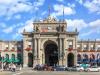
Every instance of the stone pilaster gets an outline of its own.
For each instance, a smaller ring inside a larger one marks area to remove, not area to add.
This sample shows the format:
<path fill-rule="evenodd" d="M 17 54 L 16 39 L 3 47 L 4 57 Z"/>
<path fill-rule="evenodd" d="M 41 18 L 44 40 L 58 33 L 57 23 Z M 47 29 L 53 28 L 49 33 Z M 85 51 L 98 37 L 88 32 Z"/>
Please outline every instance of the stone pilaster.
<path fill-rule="evenodd" d="M 77 65 L 77 37 L 75 37 L 75 49 L 74 47 L 75 51 L 74 57 L 75 59 L 74 60 L 74 64 Z"/>
<path fill-rule="evenodd" d="M 63 39 L 59 38 L 59 65 L 62 65 L 62 40 Z"/>
<path fill-rule="evenodd" d="M 66 65 L 66 52 L 65 54 L 66 50 L 65 52 L 66 47 L 64 46 L 66 46 L 65 41 L 65 39 L 63 39 L 63 50 L 64 54 L 63 59 L 63 65 Z"/>
<path fill-rule="evenodd" d="M 27 43 L 25 37 L 23 40 L 23 67 L 28 67 L 28 54 L 25 50 L 27 46 Z"/>
<path fill-rule="evenodd" d="M 37 40 L 38 39 L 34 38 L 34 65 L 38 64 L 37 63 Z"/>
<path fill-rule="evenodd" d="M 39 65 L 40 63 L 40 39 L 38 37 L 37 42 L 37 59 Z"/>

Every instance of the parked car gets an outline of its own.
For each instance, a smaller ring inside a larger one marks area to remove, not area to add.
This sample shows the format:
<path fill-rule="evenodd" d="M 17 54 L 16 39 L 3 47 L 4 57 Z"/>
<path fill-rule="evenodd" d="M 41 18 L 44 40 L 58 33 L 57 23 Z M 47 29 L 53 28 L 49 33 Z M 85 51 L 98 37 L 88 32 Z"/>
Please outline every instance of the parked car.
<path fill-rule="evenodd" d="M 65 68 L 67 67 L 63 66 L 57 66 L 53 67 L 54 69 L 54 71 L 65 71 Z"/>
<path fill-rule="evenodd" d="M 90 72 L 91 71 L 92 73 L 92 71 L 96 72 L 100 71 L 100 67 L 92 66 L 93 67 L 89 67 L 85 69 L 85 71 Z"/>
<path fill-rule="evenodd" d="M 35 66 L 34 69 L 35 70 L 42 70 L 42 68 L 39 64 Z"/>
<path fill-rule="evenodd" d="M 73 66 L 75 67 L 70 67 L 66 68 L 68 72 L 69 71 L 84 71 L 84 68 L 80 66 Z"/>

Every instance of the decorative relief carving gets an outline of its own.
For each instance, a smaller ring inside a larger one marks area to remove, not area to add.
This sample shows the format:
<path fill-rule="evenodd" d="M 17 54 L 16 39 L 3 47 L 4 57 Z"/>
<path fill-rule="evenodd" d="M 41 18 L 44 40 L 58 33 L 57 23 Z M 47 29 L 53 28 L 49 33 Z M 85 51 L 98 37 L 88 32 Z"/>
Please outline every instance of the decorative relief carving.
<path fill-rule="evenodd" d="M 43 20 L 44 23 L 50 23 L 48 22 L 53 23 L 57 22 L 57 21 L 53 16 L 53 19 L 50 15 L 47 19 Z"/>

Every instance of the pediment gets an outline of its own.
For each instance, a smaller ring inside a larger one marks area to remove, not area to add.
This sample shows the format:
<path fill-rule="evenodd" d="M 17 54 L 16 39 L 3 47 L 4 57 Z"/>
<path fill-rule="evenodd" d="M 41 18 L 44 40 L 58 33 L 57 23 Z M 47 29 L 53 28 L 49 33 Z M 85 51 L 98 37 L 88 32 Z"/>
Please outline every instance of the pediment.
<path fill-rule="evenodd" d="M 54 23 L 58 22 L 56 18 L 50 16 L 42 21 L 45 23 Z"/>

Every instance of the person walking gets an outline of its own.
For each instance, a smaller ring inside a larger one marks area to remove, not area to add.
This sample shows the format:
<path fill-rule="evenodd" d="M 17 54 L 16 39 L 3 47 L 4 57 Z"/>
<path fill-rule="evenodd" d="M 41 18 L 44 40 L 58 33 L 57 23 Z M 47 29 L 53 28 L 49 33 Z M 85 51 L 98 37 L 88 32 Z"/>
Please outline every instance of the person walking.
<path fill-rule="evenodd" d="M 16 70 L 16 65 L 14 64 L 13 63 L 12 68 L 13 72 L 17 71 Z"/>

